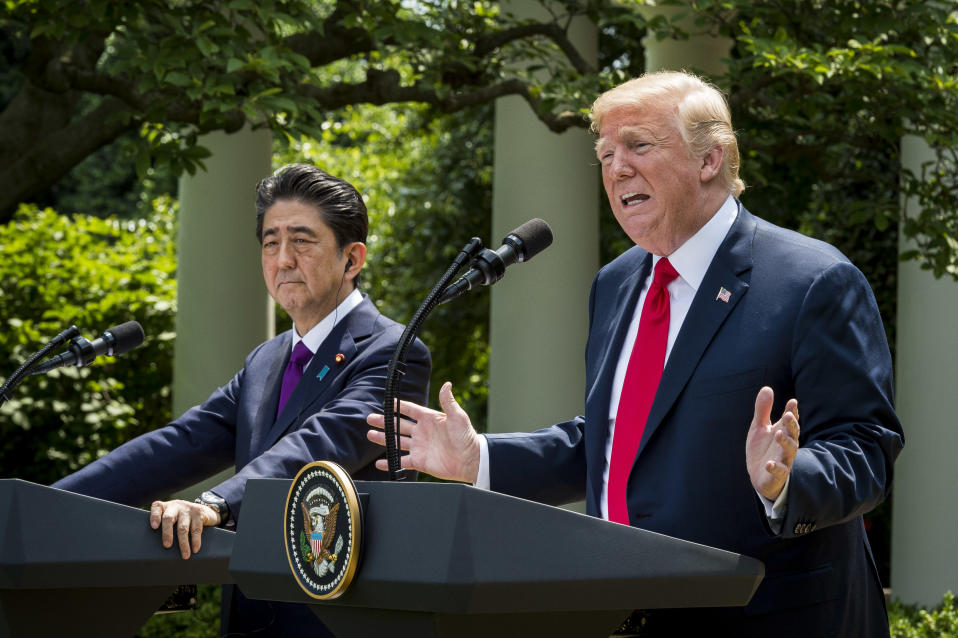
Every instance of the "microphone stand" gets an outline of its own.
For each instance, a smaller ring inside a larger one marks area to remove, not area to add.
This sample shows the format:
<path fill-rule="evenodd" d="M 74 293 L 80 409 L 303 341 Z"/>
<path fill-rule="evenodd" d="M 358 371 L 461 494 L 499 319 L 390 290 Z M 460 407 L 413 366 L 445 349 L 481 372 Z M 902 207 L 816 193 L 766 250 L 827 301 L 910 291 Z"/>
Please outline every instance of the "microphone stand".
<path fill-rule="evenodd" d="M 74 325 L 71 326 L 57 335 L 46 345 L 33 355 L 11 375 L 0 389 L 0 406 L 11 398 L 10 394 L 22 381 L 28 375 L 30 370 L 37 362 L 45 357 L 54 349 L 59 347 L 69 339 L 80 337 L 79 329 Z"/>
<path fill-rule="evenodd" d="M 395 420 L 395 403 L 399 378 L 405 374 L 407 352 L 419 329 L 429 314 L 439 303 L 439 299 L 457 272 L 483 248 L 481 240 L 474 236 L 462 249 L 452 264 L 429 293 L 405 328 L 388 366 L 383 407 L 387 462 L 390 481 L 402 481 L 406 478 L 400 464 L 400 432 Z"/>

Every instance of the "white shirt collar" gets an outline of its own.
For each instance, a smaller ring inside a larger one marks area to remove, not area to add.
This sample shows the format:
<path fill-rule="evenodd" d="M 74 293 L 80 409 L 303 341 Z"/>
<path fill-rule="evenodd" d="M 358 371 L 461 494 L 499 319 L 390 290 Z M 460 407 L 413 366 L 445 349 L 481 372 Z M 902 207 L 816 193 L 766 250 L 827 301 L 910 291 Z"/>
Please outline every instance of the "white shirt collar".
<path fill-rule="evenodd" d="M 668 257 L 670 262 L 682 279 L 696 291 L 701 283 L 718 249 L 735 220 L 738 212 L 738 206 L 731 194 L 706 224 Z M 653 254 L 653 268 L 661 257 Z"/>
<path fill-rule="evenodd" d="M 329 335 L 334 327 L 353 309 L 361 303 L 363 298 L 359 290 L 354 288 L 352 292 L 343 300 L 335 310 L 324 318 L 301 338 L 293 325 L 291 351 L 302 340 L 312 353 L 316 353 L 323 342 Z"/>

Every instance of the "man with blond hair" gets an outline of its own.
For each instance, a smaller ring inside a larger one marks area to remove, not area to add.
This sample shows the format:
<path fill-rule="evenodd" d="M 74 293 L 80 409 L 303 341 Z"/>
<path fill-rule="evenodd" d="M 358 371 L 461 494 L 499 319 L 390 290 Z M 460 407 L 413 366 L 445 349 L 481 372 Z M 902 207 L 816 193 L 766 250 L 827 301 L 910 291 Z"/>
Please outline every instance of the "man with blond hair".
<path fill-rule="evenodd" d="M 766 564 L 766 576 L 746 608 L 637 611 L 621 631 L 640 635 L 819 636 L 888 636 L 888 624 L 882 590 L 861 517 L 882 502 L 890 490 L 894 460 L 903 446 L 903 431 L 893 408 L 891 361 L 877 304 L 865 277 L 835 248 L 754 217 L 740 203 L 739 153 L 726 101 L 713 86 L 685 72 L 662 72 L 633 79 L 597 98 L 591 113 L 605 190 L 617 221 L 635 245 L 597 273 L 589 300 L 590 330 L 586 350 L 586 415 L 535 432 L 479 436 L 455 401 L 448 383 L 439 391 L 443 413 L 403 403 L 404 466 L 553 505 L 585 498 L 590 515 L 759 558 Z M 370 415 L 368 423 L 381 428 L 382 416 Z M 372 429 L 369 438 L 382 444 L 382 432 Z"/>

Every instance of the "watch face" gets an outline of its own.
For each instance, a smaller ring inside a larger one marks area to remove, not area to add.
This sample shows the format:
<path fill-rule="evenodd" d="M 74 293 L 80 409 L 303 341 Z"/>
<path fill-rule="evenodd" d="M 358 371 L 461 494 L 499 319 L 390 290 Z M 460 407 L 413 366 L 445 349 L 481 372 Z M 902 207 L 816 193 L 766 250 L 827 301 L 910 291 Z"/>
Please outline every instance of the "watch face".
<path fill-rule="evenodd" d="M 338 465 L 328 461 L 319 461 L 304 466 L 293 480 L 286 502 L 284 523 L 286 552 L 291 570 L 300 587 L 311 597 L 319 599 L 332 599 L 341 596 L 351 584 L 359 563 L 362 533 L 361 511 L 355 487 L 347 472 Z"/>
<path fill-rule="evenodd" d="M 220 498 L 209 492 L 204 492 L 195 502 L 208 506 L 216 512 L 219 517 L 221 522 L 224 516 L 224 512 L 226 511 L 225 500 Z"/>

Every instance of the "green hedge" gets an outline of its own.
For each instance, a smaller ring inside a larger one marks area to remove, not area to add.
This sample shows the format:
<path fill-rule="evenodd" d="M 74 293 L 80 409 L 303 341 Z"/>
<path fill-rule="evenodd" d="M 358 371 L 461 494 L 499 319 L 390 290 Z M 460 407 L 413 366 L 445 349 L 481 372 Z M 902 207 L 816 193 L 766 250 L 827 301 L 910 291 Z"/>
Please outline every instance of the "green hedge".
<path fill-rule="evenodd" d="M 22 206 L 12 222 L 0 227 L 0 376 L 4 380 L 55 335 L 73 323 L 91 340 L 110 327 L 133 319 L 141 323 L 147 336 L 144 345 L 120 358 L 104 357 L 88 368 L 62 368 L 46 375 L 26 378 L 0 410 L 0 476 L 20 478 L 46 484 L 77 469 L 134 436 L 169 422 L 175 303 L 175 203 L 170 199 L 159 199 L 148 219 L 132 220 L 60 215 L 50 209 Z"/>
<path fill-rule="evenodd" d="M 894 600 L 888 607 L 892 638 L 949 638 L 958 637 L 958 602 L 950 591 L 945 594 L 941 604 L 929 610 L 915 605 L 906 605 Z"/>
<path fill-rule="evenodd" d="M 140 630 L 134 638 L 217 638 L 221 635 L 220 629 L 220 609 L 221 587 L 214 585 L 199 585 L 197 589 L 197 607 L 196 611 L 170 613 L 154 615 Z"/>

